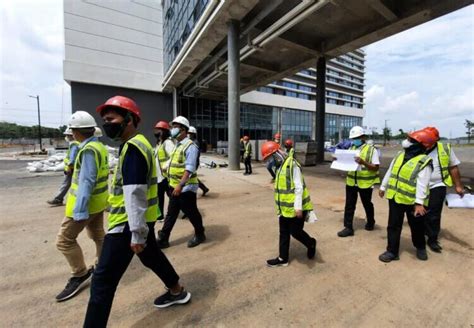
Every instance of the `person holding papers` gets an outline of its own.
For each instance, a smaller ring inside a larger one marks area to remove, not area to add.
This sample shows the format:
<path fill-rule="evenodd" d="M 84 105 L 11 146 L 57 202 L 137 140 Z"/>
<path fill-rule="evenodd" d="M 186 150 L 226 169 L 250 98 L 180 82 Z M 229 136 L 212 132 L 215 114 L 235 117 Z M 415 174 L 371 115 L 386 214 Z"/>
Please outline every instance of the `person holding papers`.
<path fill-rule="evenodd" d="M 375 147 L 366 143 L 366 135 L 364 129 L 359 126 L 354 126 L 350 131 L 349 139 L 352 139 L 352 145 L 350 150 L 356 150 L 360 151 L 360 155 L 355 157 L 355 161 L 359 164 L 358 170 L 347 172 L 346 187 L 346 199 L 344 215 L 344 229 L 338 232 L 338 237 L 346 237 L 354 235 L 353 221 L 358 195 L 360 195 L 362 203 L 366 213 L 367 221 L 365 228 L 368 231 L 372 231 L 375 225 L 374 208 L 372 201 L 372 193 L 374 185 L 380 183 L 379 172 L 379 167 L 380 163 L 378 153 Z"/>

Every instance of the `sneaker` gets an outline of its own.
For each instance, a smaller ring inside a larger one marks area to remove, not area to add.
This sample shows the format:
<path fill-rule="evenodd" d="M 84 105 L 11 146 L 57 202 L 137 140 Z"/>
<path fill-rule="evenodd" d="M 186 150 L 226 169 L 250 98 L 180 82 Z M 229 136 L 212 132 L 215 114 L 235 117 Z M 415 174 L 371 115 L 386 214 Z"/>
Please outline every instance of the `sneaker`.
<path fill-rule="evenodd" d="M 426 249 L 417 249 L 416 256 L 419 260 L 425 261 L 429 259 L 428 258 L 427 254 Z"/>
<path fill-rule="evenodd" d="M 208 188 L 206 188 L 203 190 L 202 197 L 206 196 L 206 194 L 211 190 Z"/>
<path fill-rule="evenodd" d="M 169 238 L 165 236 L 165 234 L 161 231 L 163 230 L 159 230 L 158 232 L 158 236 L 156 240 L 157 244 L 157 245 L 160 249 L 164 249 L 170 247 L 169 240 Z"/>
<path fill-rule="evenodd" d="M 346 227 L 345 228 L 337 233 L 338 236 L 340 237 L 344 237 L 353 236 L 354 234 L 354 230 L 352 229 L 350 229 Z"/>
<path fill-rule="evenodd" d="M 206 240 L 206 237 L 204 233 L 199 235 L 194 235 L 194 237 L 190 240 L 189 240 L 187 245 L 189 249 L 197 246 L 202 243 Z"/>
<path fill-rule="evenodd" d="M 62 206 L 64 205 L 62 200 L 56 199 L 57 198 L 50 200 L 47 201 L 47 202 L 49 205 L 54 206 Z"/>
<path fill-rule="evenodd" d="M 369 231 L 373 231 L 374 229 L 375 223 L 366 223 L 365 228 L 365 230 Z"/>
<path fill-rule="evenodd" d="M 312 238 L 312 245 L 308 248 L 307 252 L 307 256 L 309 259 L 313 259 L 315 257 L 316 249 L 317 242 L 315 238 Z"/>
<path fill-rule="evenodd" d="M 288 266 L 288 261 L 285 261 L 283 260 L 279 257 L 278 257 L 274 259 L 267 260 L 267 266 L 272 267 L 276 267 L 281 266 L 285 267 Z"/>
<path fill-rule="evenodd" d="M 90 279 L 92 275 L 94 269 L 90 269 L 84 276 L 80 277 L 71 277 L 65 287 L 63 291 L 56 296 L 56 300 L 57 302 L 61 302 L 67 300 L 71 298 L 79 292 L 83 286 L 85 286 Z"/>
<path fill-rule="evenodd" d="M 246 172 L 242 175 L 250 175 L 248 174 L 250 173 Z"/>
<path fill-rule="evenodd" d="M 394 260 L 399 260 L 399 257 L 396 255 L 388 251 L 385 251 L 384 253 L 379 256 L 379 260 L 386 263 L 390 262 Z"/>
<path fill-rule="evenodd" d="M 154 304 L 155 307 L 160 308 L 164 308 L 177 304 L 185 304 L 189 302 L 191 298 L 191 293 L 187 292 L 183 287 L 181 291 L 178 295 L 173 295 L 169 289 L 165 294 L 164 294 L 155 299 Z"/>
<path fill-rule="evenodd" d="M 442 252 L 442 248 L 440 244 L 436 241 L 432 242 L 428 242 L 428 245 L 429 247 L 433 252 L 440 253 Z"/>

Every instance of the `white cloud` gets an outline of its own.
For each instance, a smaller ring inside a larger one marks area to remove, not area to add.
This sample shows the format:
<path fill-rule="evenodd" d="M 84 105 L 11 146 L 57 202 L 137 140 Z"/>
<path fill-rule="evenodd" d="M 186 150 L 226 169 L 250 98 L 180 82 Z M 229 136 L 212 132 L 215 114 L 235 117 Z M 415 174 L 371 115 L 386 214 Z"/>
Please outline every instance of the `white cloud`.
<path fill-rule="evenodd" d="M 416 91 L 412 91 L 412 92 L 395 97 L 387 96 L 384 103 L 379 109 L 384 113 L 401 112 L 408 108 L 411 108 L 418 99 L 418 95 Z"/>

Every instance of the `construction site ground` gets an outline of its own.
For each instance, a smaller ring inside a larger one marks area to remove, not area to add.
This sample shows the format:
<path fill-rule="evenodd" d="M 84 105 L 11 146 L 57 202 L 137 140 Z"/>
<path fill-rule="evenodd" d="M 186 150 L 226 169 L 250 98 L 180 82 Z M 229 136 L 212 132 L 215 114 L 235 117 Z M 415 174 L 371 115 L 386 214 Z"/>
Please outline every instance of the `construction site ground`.
<path fill-rule="evenodd" d="M 319 221 L 305 226 L 306 231 L 318 240 L 316 259 L 307 260 L 305 248 L 295 240 L 291 239 L 290 262 L 289 267 L 267 268 L 266 260 L 278 255 L 278 223 L 274 209 L 272 184 L 268 173 L 262 163 L 254 163 L 254 174 L 250 176 L 224 168 L 200 169 L 199 176 L 212 191 L 205 197 L 198 196 L 198 204 L 206 225 L 207 242 L 191 250 L 185 245 L 194 233 L 188 220 L 178 220 L 171 237 L 171 248 L 164 250 L 181 277 L 182 282 L 193 295 L 191 304 L 163 309 L 153 308 L 153 300 L 165 290 L 160 280 L 135 257 L 121 281 L 116 294 L 109 322 L 110 327 L 288 327 L 474 327 L 474 260 L 474 210 L 444 208 L 441 233 L 442 255 L 428 251 L 429 260 L 425 262 L 416 259 L 408 225 L 404 224 L 401 241 L 400 260 L 387 264 L 380 262 L 377 256 L 385 250 L 388 209 L 387 200 L 378 198 L 376 188 L 373 198 L 376 214 L 377 227 L 373 232 L 364 231 L 365 215 L 359 201 L 355 219 L 355 236 L 342 239 L 335 234 L 342 228 L 345 193 L 344 173 L 329 169 L 329 164 L 303 169 Z M 81 327 L 89 295 L 88 287 L 69 301 L 56 304 L 55 295 L 61 291 L 69 277 L 69 268 L 63 256 L 55 247 L 55 240 L 65 207 L 49 207 L 46 203 L 55 193 L 63 178 L 62 173 L 29 174 L 25 169 L 27 161 L 18 160 L 0 160 L 0 261 L 0 314 L 2 327 Z M 85 232 L 78 237 L 88 263 L 93 265 L 94 245 Z"/>

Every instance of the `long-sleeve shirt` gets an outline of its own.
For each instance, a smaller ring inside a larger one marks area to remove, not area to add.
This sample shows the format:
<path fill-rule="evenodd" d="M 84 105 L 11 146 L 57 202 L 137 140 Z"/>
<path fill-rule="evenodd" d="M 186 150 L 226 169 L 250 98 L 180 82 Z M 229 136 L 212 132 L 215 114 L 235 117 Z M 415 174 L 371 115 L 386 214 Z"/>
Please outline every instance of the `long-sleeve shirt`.
<path fill-rule="evenodd" d="M 91 194 L 96 184 L 98 169 L 96 165 L 94 154 L 92 150 L 86 150 L 82 152 L 81 167 L 78 178 L 78 186 L 75 205 L 73 211 L 73 219 L 77 221 L 88 219 L 89 217 L 88 207 Z M 82 142 L 77 148 L 76 155 L 88 142 L 97 141 L 97 137 L 90 137 Z"/>
<path fill-rule="evenodd" d="M 302 200 L 304 188 L 303 185 L 303 181 L 300 167 L 298 165 L 294 165 L 293 168 L 293 177 L 295 188 L 294 192 L 295 196 L 294 207 L 295 210 L 302 210 Z"/>
<path fill-rule="evenodd" d="M 197 168 L 197 166 L 196 166 L 199 154 L 199 150 L 195 144 L 194 143 L 190 146 L 189 146 L 185 152 L 185 170 L 189 172 L 191 174 L 195 172 L 196 172 Z M 182 192 L 186 192 L 189 191 L 196 193 L 197 193 L 198 189 L 198 184 L 188 184 L 190 185 L 185 185 L 182 190 Z M 186 137 L 184 139 L 177 143 L 176 147 L 177 147 L 181 144 L 186 142 L 190 139 Z"/>
<path fill-rule="evenodd" d="M 432 158 L 433 170 L 430 181 L 430 189 L 437 188 L 435 187 L 445 186 L 442 176 L 441 171 L 438 155 L 438 150 L 436 146 L 428 155 Z M 451 149 L 450 157 L 449 162 L 449 167 L 452 167 L 457 166 L 461 163 L 454 153 L 455 152 Z"/>
<path fill-rule="evenodd" d="M 164 171 L 165 173 L 169 165 L 171 158 L 166 161 L 165 163 L 161 163 L 161 166 L 158 157 L 158 153 L 156 156 L 157 177 L 157 179 L 158 183 L 162 182 L 164 178 L 163 173 Z M 163 146 L 164 150 L 168 155 L 170 157 L 175 147 L 174 142 L 170 139 L 165 139 L 167 140 L 163 141 Z M 158 152 L 158 148 L 159 146 L 157 144 L 156 148 L 156 152 Z"/>
<path fill-rule="evenodd" d="M 70 148 L 69 157 L 69 165 L 74 165 L 76 158 L 77 155 L 79 150 L 79 146 L 76 144 L 72 144 Z"/>
<path fill-rule="evenodd" d="M 432 173 L 432 165 L 428 165 L 417 174 L 416 192 L 416 198 L 415 203 L 422 205 L 428 196 L 430 178 Z M 396 159 L 395 157 L 391 163 L 389 168 L 386 173 L 380 186 L 380 190 L 385 191 L 387 188 L 394 163 Z"/>

